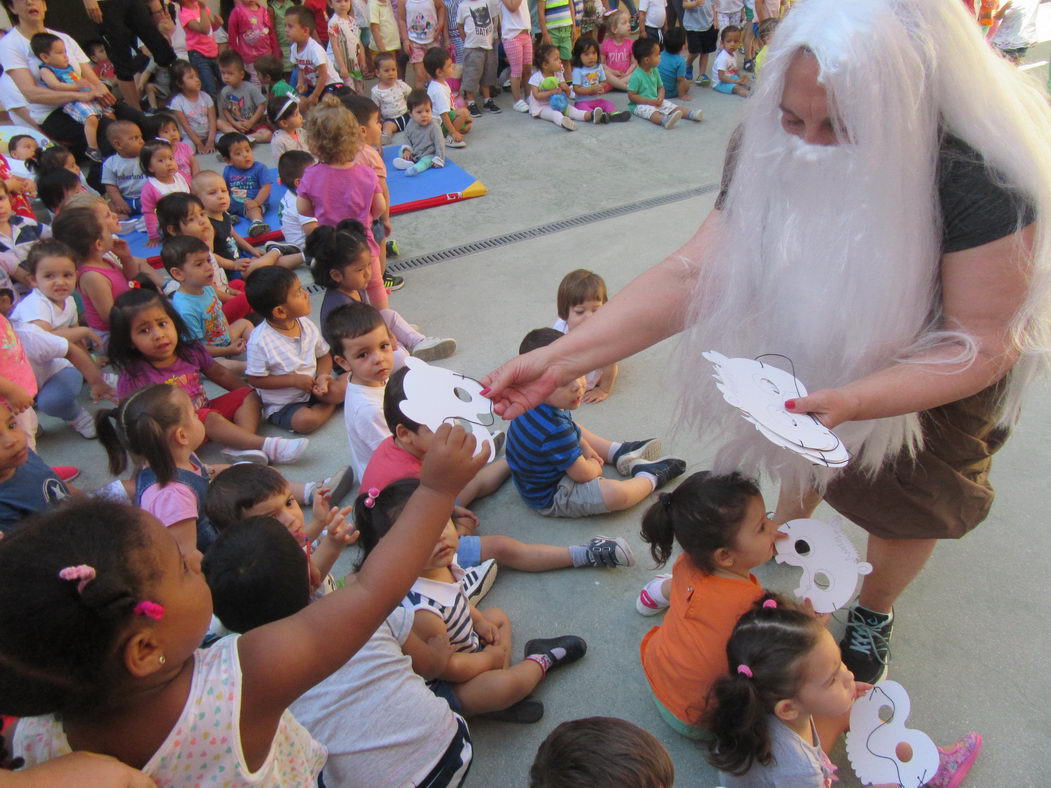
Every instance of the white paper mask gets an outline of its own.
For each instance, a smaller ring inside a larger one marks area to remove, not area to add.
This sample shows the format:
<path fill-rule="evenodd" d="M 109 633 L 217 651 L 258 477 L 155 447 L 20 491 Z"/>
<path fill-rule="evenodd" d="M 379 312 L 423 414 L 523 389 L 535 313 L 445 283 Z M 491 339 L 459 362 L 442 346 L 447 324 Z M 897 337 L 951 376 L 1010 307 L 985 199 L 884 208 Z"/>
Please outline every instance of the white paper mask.
<path fill-rule="evenodd" d="M 856 549 L 841 530 L 842 519 L 836 517 L 831 524 L 815 519 L 796 519 L 783 524 L 778 530 L 789 535 L 775 542 L 775 561 L 802 568 L 803 572 L 799 585 L 794 592 L 799 599 L 810 599 L 817 613 L 830 613 L 843 607 L 854 597 L 859 575 L 868 575 L 872 570 L 871 564 L 860 560 Z"/>
<path fill-rule="evenodd" d="M 743 417 L 772 442 L 796 452 L 812 462 L 832 467 L 841 467 L 849 461 L 850 455 L 834 433 L 809 414 L 800 414 L 787 411 L 783 405 L 787 399 L 807 396 L 807 389 L 795 376 L 759 359 L 729 358 L 715 351 L 709 351 L 702 355 L 715 366 L 714 376 L 718 387 L 727 402 L 742 411 Z"/>
<path fill-rule="evenodd" d="M 939 766 L 939 753 L 933 741 L 925 733 L 905 726 L 911 710 L 908 694 L 902 685 L 894 681 L 886 680 L 874 686 L 869 693 L 855 701 L 850 717 L 850 728 L 846 737 L 846 749 L 851 766 L 862 783 L 866 785 L 896 783 L 904 788 L 918 788 L 933 778 Z"/>
<path fill-rule="evenodd" d="M 430 365 L 419 359 L 410 356 L 405 363 L 409 370 L 405 375 L 403 384 L 406 397 L 400 404 L 400 409 L 405 416 L 435 431 L 445 422 L 455 422 L 472 433 L 477 441 L 476 455 L 486 443 L 490 449 L 490 459 L 496 453 L 492 436 L 488 428 L 495 424 L 495 417 L 492 411 L 492 401 L 481 395 L 482 385 L 478 381 L 447 369 Z"/>

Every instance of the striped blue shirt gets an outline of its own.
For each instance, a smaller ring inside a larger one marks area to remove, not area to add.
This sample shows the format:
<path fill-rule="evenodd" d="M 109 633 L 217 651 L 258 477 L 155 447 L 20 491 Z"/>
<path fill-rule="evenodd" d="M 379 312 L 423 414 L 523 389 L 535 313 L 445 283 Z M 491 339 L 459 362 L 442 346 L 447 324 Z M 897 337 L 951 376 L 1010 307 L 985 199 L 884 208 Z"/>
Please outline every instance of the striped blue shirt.
<path fill-rule="evenodd" d="M 574 423 L 570 411 L 556 408 L 546 404 L 541 404 L 511 421 L 507 434 L 506 456 L 515 486 L 526 503 L 537 510 L 551 506 L 558 484 L 567 470 L 582 454 L 580 447 L 580 428 Z"/>

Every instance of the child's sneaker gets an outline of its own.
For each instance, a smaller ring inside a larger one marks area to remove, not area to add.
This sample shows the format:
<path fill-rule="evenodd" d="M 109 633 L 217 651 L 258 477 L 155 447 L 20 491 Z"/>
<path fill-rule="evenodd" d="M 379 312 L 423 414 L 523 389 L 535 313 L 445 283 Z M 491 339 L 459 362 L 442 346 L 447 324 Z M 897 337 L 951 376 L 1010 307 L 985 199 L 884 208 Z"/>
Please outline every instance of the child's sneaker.
<path fill-rule="evenodd" d="M 671 574 L 659 574 L 643 587 L 636 600 L 636 611 L 643 616 L 655 616 L 670 607 L 670 601 L 664 598 L 659 590 L 665 581 L 671 578 Z"/>
<path fill-rule="evenodd" d="M 677 109 L 665 115 L 664 116 L 660 124 L 666 129 L 670 129 L 674 127 L 682 117 L 683 113 Z"/>
<path fill-rule="evenodd" d="M 592 122 L 595 124 L 605 124 L 609 122 L 609 115 L 601 107 L 596 107 L 592 113 Z"/>
<path fill-rule="evenodd" d="M 609 122 L 626 122 L 630 121 L 632 115 L 630 111 L 624 110 L 620 110 L 609 115 Z"/>
<path fill-rule="evenodd" d="M 270 226 L 261 220 L 252 222 L 247 233 L 249 237 L 255 237 L 270 232 Z"/>
<path fill-rule="evenodd" d="M 380 147 L 384 147 L 390 144 L 392 140 L 392 135 L 381 132 Z"/>
<path fill-rule="evenodd" d="M 448 147 L 460 149 L 465 148 L 468 146 L 464 140 L 457 140 L 451 135 L 447 135 L 446 140 L 446 144 Z"/>
<path fill-rule="evenodd" d="M 395 169 L 407 171 L 414 167 L 414 163 L 411 159 L 399 156 L 392 160 L 392 164 L 395 168 Z"/>
<path fill-rule="evenodd" d="M 350 485 L 354 484 L 354 473 L 350 466 L 344 466 L 335 473 L 320 481 L 307 482 L 304 486 L 304 502 L 309 505 L 314 505 L 316 494 L 320 492 L 329 494 L 331 505 L 337 505 L 349 490 L 349 486 L 345 483 L 346 477 L 350 475 Z M 343 496 L 336 498 L 335 494 L 343 487 Z"/>
<path fill-rule="evenodd" d="M 65 483 L 71 482 L 79 476 L 81 472 L 77 466 L 52 466 L 51 469 L 59 478 L 59 479 Z"/>
<path fill-rule="evenodd" d="M 269 465 L 269 459 L 267 453 L 261 450 L 248 449 L 244 450 L 238 450 L 230 448 L 222 448 L 221 453 L 232 460 L 236 463 L 248 463 L 265 465 Z"/>
<path fill-rule="evenodd" d="M 386 241 L 386 249 L 388 257 L 395 257 L 399 256 L 400 252 L 399 246 L 396 239 L 391 238 Z"/>
<path fill-rule="evenodd" d="M 540 658 L 546 658 L 547 665 L 544 669 L 545 674 L 551 670 L 567 665 L 579 660 L 587 653 L 587 643 L 580 636 L 569 635 L 552 638 L 542 639 L 532 639 L 525 644 L 524 655 L 526 659 L 532 658 L 540 664 Z"/>
<path fill-rule="evenodd" d="M 87 439 L 93 439 L 97 436 L 93 417 L 88 411 L 81 409 L 79 413 L 74 419 L 69 421 L 68 424 L 83 437 Z"/>
<path fill-rule="evenodd" d="M 410 354 L 423 361 L 428 362 L 448 358 L 456 352 L 457 345 L 456 340 L 449 338 L 425 337 L 412 348 Z"/>
<path fill-rule="evenodd" d="M 519 99 L 513 104 L 513 108 L 515 111 L 525 113 L 529 111 L 529 107 L 527 102 L 523 99 Z"/>
<path fill-rule="evenodd" d="M 618 450 L 614 455 L 611 462 L 623 477 L 629 474 L 630 464 L 637 459 L 655 460 L 661 456 L 662 449 L 660 439 L 646 439 L 641 441 L 631 441 L 623 442 Z"/>
<path fill-rule="evenodd" d="M 404 278 L 399 276 L 387 273 L 384 273 L 384 287 L 389 292 L 393 292 L 402 289 L 405 284 Z"/>
<path fill-rule="evenodd" d="M 295 245 L 279 241 L 269 241 L 264 244 L 264 251 L 268 252 L 276 249 L 281 255 L 301 254 L 301 250 Z"/>
<path fill-rule="evenodd" d="M 694 79 L 694 84 L 703 87 L 710 87 L 712 83 L 710 77 L 706 74 L 702 73 Z"/>
<path fill-rule="evenodd" d="M 652 462 L 645 459 L 639 459 L 632 462 L 629 466 L 629 473 L 633 477 L 645 472 L 657 478 L 655 489 L 659 489 L 671 480 L 683 474 L 686 468 L 685 460 L 668 456 L 660 458 Z"/>
<path fill-rule="evenodd" d="M 603 536 L 598 536 L 591 539 L 584 547 L 587 566 L 602 567 L 633 566 L 635 562 L 632 550 L 624 538 L 614 538 Z"/>
<path fill-rule="evenodd" d="M 466 570 L 460 583 L 465 595 L 470 603 L 475 605 L 488 593 L 496 579 L 498 571 L 498 566 L 495 559 L 489 559 Z"/>
<path fill-rule="evenodd" d="M 500 114 L 502 111 L 492 98 L 486 100 L 484 104 L 484 108 L 489 112 L 495 114 Z"/>
<path fill-rule="evenodd" d="M 85 155 L 93 161 L 100 163 L 104 160 L 100 150 L 96 148 L 89 147 L 85 149 Z"/>
<path fill-rule="evenodd" d="M 263 449 L 270 462 L 279 464 L 292 463 L 299 459 L 305 451 L 309 443 L 309 438 L 294 438 L 270 437 L 265 439 Z"/>
<path fill-rule="evenodd" d="M 701 122 L 704 118 L 704 113 L 702 109 L 694 109 L 689 112 L 686 116 L 689 120 L 696 122 Z"/>
<path fill-rule="evenodd" d="M 934 777 L 925 784 L 928 788 L 956 788 L 961 784 L 976 760 L 982 748 L 983 742 L 981 735 L 974 732 L 967 734 L 951 748 L 938 747 L 940 759 L 939 767 Z"/>
<path fill-rule="evenodd" d="M 570 131 L 575 131 L 577 127 L 576 123 L 572 119 L 567 116 L 563 116 L 561 119 L 561 125 L 565 130 Z"/>
<path fill-rule="evenodd" d="M 467 104 L 467 109 L 472 118 L 477 118 L 481 117 L 483 113 L 479 109 L 476 102 L 471 102 Z"/>
<path fill-rule="evenodd" d="M 857 681 L 873 684 L 877 683 L 885 677 L 890 659 L 890 645 L 893 623 L 893 614 L 882 614 L 856 605 L 849 611 L 846 631 L 839 644 L 843 661 L 847 668 L 853 672 Z"/>

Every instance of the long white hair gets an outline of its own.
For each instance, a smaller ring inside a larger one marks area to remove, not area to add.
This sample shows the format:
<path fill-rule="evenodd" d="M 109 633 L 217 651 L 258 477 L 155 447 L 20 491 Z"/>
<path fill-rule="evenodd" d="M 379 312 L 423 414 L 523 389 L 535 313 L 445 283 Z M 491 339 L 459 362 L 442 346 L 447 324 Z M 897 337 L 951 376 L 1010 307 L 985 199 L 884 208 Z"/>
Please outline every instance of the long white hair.
<path fill-rule="evenodd" d="M 1003 424 L 1015 420 L 1025 388 L 1048 364 L 1051 269 L 1051 113 L 1042 89 L 991 50 L 957 0 L 800 0 L 777 29 L 757 88 L 745 105 L 735 169 L 722 211 L 720 232 L 704 257 L 683 343 L 684 413 L 703 433 L 726 440 L 715 469 L 767 470 L 797 490 L 808 484 L 822 490 L 834 474 L 769 443 L 722 400 L 700 353 L 711 348 L 729 356 L 787 355 L 810 390 L 839 387 L 900 361 L 909 362 L 919 352 L 939 346 L 946 373 L 975 358 L 974 339 L 942 324 L 939 265 L 942 224 L 936 180 L 941 133 L 953 134 L 981 153 L 986 163 L 1036 205 L 1037 227 L 1029 294 L 1009 328 L 1022 355 L 1012 371 L 999 411 Z M 805 145 L 782 129 L 779 109 L 788 68 L 802 50 L 814 56 L 841 144 L 827 148 Z M 914 452 L 924 441 L 918 414 L 843 424 L 835 430 L 854 455 L 853 464 L 871 473 L 902 451 Z"/>

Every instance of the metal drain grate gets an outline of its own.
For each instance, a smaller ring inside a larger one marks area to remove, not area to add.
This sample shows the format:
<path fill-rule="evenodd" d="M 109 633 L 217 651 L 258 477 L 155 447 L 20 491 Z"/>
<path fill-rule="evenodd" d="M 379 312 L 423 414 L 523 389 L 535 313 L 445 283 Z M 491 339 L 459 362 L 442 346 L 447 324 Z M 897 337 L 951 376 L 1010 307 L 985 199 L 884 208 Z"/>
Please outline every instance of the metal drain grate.
<path fill-rule="evenodd" d="M 718 190 L 719 182 L 705 185 L 620 206 L 482 240 L 403 260 L 388 261 L 387 270 L 400 273 L 478 253 L 489 251 L 520 242 L 527 241 L 590 224 L 654 208 L 703 195 Z"/>

